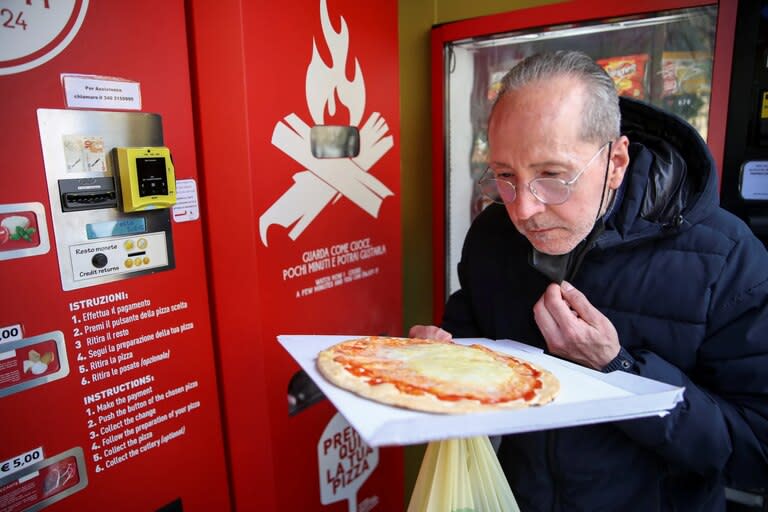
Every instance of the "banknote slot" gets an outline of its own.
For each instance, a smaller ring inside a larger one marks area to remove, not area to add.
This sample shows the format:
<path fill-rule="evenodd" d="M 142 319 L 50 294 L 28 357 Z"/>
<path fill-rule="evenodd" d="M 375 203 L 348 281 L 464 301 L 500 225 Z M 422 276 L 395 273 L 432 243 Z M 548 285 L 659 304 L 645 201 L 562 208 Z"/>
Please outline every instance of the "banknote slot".
<path fill-rule="evenodd" d="M 113 178 L 85 178 L 81 179 L 63 179 L 58 181 L 62 211 L 66 212 L 110 208 L 116 208 L 118 204 L 118 200 Z"/>
<path fill-rule="evenodd" d="M 113 208 L 117 206 L 117 198 L 115 192 L 107 192 L 105 193 L 66 193 L 62 195 L 62 209 L 65 211 L 90 209 L 105 208 Z"/>

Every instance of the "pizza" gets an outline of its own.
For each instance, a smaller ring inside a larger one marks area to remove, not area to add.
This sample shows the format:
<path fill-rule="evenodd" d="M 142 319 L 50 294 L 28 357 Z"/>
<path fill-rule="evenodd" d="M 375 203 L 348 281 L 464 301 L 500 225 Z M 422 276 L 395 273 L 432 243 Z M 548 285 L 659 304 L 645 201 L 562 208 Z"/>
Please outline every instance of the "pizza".
<path fill-rule="evenodd" d="M 449 341 L 409 338 L 367 337 L 342 342 L 320 352 L 317 359 L 317 366 L 321 374 L 332 383 L 367 398 L 387 404 L 423 411 L 441 413 L 460 413 L 521 408 L 548 403 L 555 398 L 559 390 L 559 380 L 549 371 L 519 358 L 497 352 L 479 344 L 463 345 Z"/>

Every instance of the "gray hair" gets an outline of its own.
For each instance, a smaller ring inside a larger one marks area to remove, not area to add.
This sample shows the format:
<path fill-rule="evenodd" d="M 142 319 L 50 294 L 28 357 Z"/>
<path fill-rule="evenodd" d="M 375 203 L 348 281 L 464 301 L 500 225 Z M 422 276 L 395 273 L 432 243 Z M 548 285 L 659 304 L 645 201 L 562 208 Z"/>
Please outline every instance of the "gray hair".
<path fill-rule="evenodd" d="M 550 79 L 557 76 L 568 75 L 578 79 L 584 84 L 587 94 L 582 114 L 581 125 L 581 136 L 583 140 L 601 143 L 616 139 L 620 134 L 621 117 L 617 93 L 613 81 L 601 66 L 583 52 L 561 50 L 556 52 L 536 54 L 528 57 L 511 69 L 502 79 L 501 87 L 491 112 L 504 95 L 537 81 Z"/>

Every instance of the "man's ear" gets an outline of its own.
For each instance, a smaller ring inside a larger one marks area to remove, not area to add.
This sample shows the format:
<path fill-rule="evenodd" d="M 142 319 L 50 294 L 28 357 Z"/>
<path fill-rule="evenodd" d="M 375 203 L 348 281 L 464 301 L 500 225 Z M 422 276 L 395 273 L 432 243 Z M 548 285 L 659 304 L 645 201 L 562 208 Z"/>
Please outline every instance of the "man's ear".
<path fill-rule="evenodd" d="M 611 167 L 609 171 L 608 182 L 608 187 L 613 190 L 618 189 L 623 181 L 625 174 L 630 162 L 630 159 L 628 151 L 629 141 L 626 136 L 621 136 L 612 144 L 611 153 Z"/>

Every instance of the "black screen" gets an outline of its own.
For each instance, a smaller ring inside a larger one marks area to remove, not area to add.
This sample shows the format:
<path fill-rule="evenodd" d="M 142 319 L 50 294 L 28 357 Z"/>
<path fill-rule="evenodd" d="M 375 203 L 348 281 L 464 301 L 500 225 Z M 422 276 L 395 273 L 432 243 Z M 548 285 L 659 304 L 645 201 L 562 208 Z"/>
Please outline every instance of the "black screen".
<path fill-rule="evenodd" d="M 140 197 L 159 195 L 168 195 L 168 189 L 165 158 L 151 157 L 149 158 L 137 158 L 136 163 L 139 192 Z"/>

